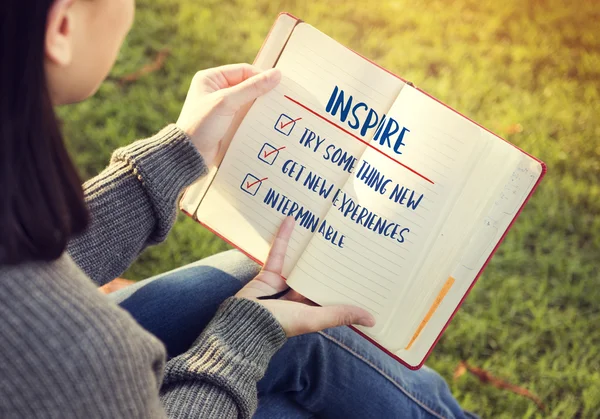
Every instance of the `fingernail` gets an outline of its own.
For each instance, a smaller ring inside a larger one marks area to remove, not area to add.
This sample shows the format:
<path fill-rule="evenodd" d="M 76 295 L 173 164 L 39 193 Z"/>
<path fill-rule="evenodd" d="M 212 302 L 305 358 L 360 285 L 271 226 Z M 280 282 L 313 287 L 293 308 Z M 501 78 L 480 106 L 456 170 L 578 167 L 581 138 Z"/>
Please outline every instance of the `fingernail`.
<path fill-rule="evenodd" d="M 270 83 L 278 83 L 281 79 L 282 75 L 280 70 L 276 68 L 272 68 L 272 69 L 267 70 L 266 74 L 267 72 L 266 78 L 269 82 Z"/>
<path fill-rule="evenodd" d="M 295 226 L 295 218 L 290 216 L 287 216 L 284 220 L 282 224 L 284 224 L 282 226 L 284 234 L 291 234 L 292 233 Z"/>
<path fill-rule="evenodd" d="M 369 315 L 362 318 L 361 319 L 359 324 L 366 327 L 371 327 L 375 326 L 376 322 L 375 318 L 373 316 Z"/>

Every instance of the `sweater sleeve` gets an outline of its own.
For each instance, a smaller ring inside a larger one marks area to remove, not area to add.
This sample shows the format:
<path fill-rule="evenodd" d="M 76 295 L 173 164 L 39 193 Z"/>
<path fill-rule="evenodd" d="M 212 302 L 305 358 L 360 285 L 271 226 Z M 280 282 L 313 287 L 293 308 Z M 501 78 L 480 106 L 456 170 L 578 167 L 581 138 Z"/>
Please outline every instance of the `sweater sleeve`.
<path fill-rule="evenodd" d="M 165 363 L 165 348 L 159 340 L 141 327 L 129 314 L 101 294 L 67 256 L 54 262 L 4 268 L 0 266 L 0 316 L 3 320 L 0 337 L 0 418 L 59 418 L 63 419 L 88 418 L 164 419 L 167 414 L 171 419 L 218 418 L 250 418 L 257 406 L 257 382 L 264 374 L 270 359 L 286 340 L 284 331 L 269 311 L 255 301 L 231 298 L 224 302 L 211 322 L 189 351 Z"/>
<path fill-rule="evenodd" d="M 166 237 L 175 220 L 177 198 L 184 188 L 208 171 L 202 158 L 183 131 L 171 124 L 153 137 L 135 142 L 114 152 L 109 166 L 99 175 L 84 184 L 85 199 L 90 211 L 91 222 L 86 232 L 71 241 L 68 250 L 71 256 L 87 275 L 100 285 L 110 281 L 121 274 L 147 246 L 163 241 Z"/>
<path fill-rule="evenodd" d="M 285 333 L 280 325 L 267 309 L 254 301 L 232 297 L 222 304 L 214 318 L 189 351 L 169 361 L 166 366 L 165 375 L 161 391 L 161 401 L 170 418 L 251 418 L 257 407 L 257 383 L 263 376 L 270 360 L 286 341 Z"/>

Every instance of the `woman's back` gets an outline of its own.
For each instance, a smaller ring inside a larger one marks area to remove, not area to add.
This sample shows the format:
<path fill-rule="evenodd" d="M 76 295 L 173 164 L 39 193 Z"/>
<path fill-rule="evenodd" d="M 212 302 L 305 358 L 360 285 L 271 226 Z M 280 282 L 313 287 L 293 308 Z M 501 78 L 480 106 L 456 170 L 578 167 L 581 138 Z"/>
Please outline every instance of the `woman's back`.
<path fill-rule="evenodd" d="M 124 412 L 130 412 L 132 417 L 157 417 L 165 415 L 155 395 L 160 382 L 165 354 L 163 344 L 152 335 L 143 330 L 127 313 L 101 295 L 92 282 L 76 265 L 68 255 L 64 255 L 56 261 L 28 263 L 13 267 L 0 267 L 0 316 L 2 323 L 0 330 L 0 391 L 2 398 L 0 405 L 0 416 L 4 418 L 118 417 Z"/>

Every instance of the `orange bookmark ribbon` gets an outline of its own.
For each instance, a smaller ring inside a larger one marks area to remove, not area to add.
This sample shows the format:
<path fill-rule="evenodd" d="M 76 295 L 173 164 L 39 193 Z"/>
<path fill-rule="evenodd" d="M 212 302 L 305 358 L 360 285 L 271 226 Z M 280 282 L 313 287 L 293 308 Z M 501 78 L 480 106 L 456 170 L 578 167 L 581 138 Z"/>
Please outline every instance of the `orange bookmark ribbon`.
<path fill-rule="evenodd" d="M 443 287 L 438 294 L 436 298 L 425 317 L 422 321 L 406 347 L 405 350 L 409 350 L 414 343 L 433 315 L 449 291 L 455 280 L 452 276 L 449 276 Z"/>

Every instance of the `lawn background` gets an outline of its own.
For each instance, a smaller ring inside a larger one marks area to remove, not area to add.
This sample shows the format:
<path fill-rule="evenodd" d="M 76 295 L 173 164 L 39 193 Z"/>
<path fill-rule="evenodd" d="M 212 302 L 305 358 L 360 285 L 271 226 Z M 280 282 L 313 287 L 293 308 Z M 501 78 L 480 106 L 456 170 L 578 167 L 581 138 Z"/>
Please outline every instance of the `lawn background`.
<path fill-rule="evenodd" d="M 110 77 L 91 100 L 60 110 L 70 150 L 86 180 L 105 167 L 113 149 L 154 132 L 177 117 L 192 75 L 198 70 L 227 63 L 252 61 L 278 12 L 286 10 L 306 20 L 329 35 L 398 74 L 547 163 L 550 171 L 427 362 L 445 376 L 462 405 L 486 417 L 600 417 L 600 279 L 600 185 L 600 6 L 597 1 L 472 1 L 364 1 L 138 0 L 136 21 Z M 222 241 L 181 215 L 167 241 L 145 252 L 123 276 L 139 280 L 228 248 Z M 549 406 L 542 414 L 530 400 L 481 384 L 468 374 L 453 382 L 451 373 L 461 359 L 533 391 Z M 117 80 L 151 62 L 163 47 L 171 51 L 163 68 L 123 87 Z"/>

